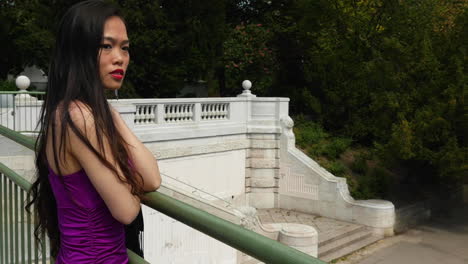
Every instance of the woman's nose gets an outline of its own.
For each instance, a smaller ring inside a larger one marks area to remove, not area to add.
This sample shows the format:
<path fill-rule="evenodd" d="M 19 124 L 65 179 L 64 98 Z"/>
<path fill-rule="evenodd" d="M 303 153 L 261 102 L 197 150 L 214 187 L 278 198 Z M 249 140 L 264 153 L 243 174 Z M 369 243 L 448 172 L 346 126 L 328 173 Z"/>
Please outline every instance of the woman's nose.
<path fill-rule="evenodd" d="M 124 59 L 124 54 L 123 56 L 122 51 L 120 51 L 117 49 L 116 49 L 113 55 L 113 63 L 116 64 L 120 65 L 122 64 Z"/>

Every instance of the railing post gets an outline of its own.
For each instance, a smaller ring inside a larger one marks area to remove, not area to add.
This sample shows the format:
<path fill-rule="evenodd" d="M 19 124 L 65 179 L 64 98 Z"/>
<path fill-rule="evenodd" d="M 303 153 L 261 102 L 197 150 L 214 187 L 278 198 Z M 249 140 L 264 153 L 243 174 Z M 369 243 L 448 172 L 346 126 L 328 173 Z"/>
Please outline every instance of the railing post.
<path fill-rule="evenodd" d="M 127 125 L 130 129 L 133 129 L 135 125 L 135 119 L 136 105 L 132 104 L 124 103 L 119 103 L 118 101 L 114 101 L 113 100 L 112 105 L 120 114 L 122 118 Z"/>
<path fill-rule="evenodd" d="M 25 196 L 24 198 L 25 191 L 21 191 L 20 200 L 21 198 L 21 208 L 23 208 L 23 210 L 21 210 L 21 220 L 20 218 L 21 226 L 21 247 L 22 263 L 26 263 L 26 258 L 25 253 L 26 255 L 25 246 L 25 229 L 24 227 L 25 223 L 24 214 L 26 213 L 24 209 L 25 203 Z"/>
<path fill-rule="evenodd" d="M 18 207 L 18 195 L 19 197 L 18 191 L 19 187 L 16 185 L 14 185 L 14 195 L 13 193 L 14 201 L 14 210 L 15 212 L 14 219 L 15 217 L 14 222 L 15 242 L 15 263 L 19 263 L 19 239 L 20 235 L 18 227 L 19 223 L 18 218 L 19 220 L 19 215 L 20 209 L 22 212 L 21 208 Z"/>
<path fill-rule="evenodd" d="M 3 211 L 5 207 L 4 205 L 3 192 L 3 183 L 6 178 L 3 173 L 0 173 L 0 202 L 2 203 L 2 207 L 0 209 L 0 263 L 4 264 L 3 263 L 4 258 L 3 248 L 4 250 L 4 235 L 5 233 L 3 229 L 3 221 L 4 223 L 3 215 L 4 215 Z"/>
<path fill-rule="evenodd" d="M 9 240 L 10 258 L 10 263 L 13 263 L 14 259 L 13 242 L 14 244 L 13 237 L 13 197 L 12 199 L 13 193 L 12 195 L 13 189 L 13 183 L 10 179 L 8 182 L 8 187 L 9 205 L 8 209 L 9 207 L 8 215 L 10 216 L 9 219 L 9 227 L 8 231 L 9 235 Z"/>
<path fill-rule="evenodd" d="M 236 96 L 238 97 L 245 98 L 246 122 L 248 125 L 252 118 L 252 98 L 254 98 L 257 96 L 253 94 L 252 94 L 250 90 L 252 86 L 252 84 L 249 80 L 245 80 L 242 82 L 243 92 L 240 94 Z"/>
<path fill-rule="evenodd" d="M 165 104 L 161 103 L 162 104 L 157 104 L 156 111 L 156 122 L 157 124 L 161 124 L 165 123 L 165 118 L 164 120 L 165 112 Z"/>
<path fill-rule="evenodd" d="M 17 113 L 15 98 L 13 98 L 13 104 L 12 113 L 11 113 L 13 117 L 12 120 L 13 118 L 12 122 L 13 120 L 13 130 L 17 131 L 15 130 L 17 130 L 16 125 L 16 113 Z"/>
<path fill-rule="evenodd" d="M 201 121 L 201 117 L 202 111 L 201 102 L 196 102 L 198 103 L 195 103 L 194 108 L 194 112 L 193 115 L 194 113 L 193 121 L 197 123 Z"/>

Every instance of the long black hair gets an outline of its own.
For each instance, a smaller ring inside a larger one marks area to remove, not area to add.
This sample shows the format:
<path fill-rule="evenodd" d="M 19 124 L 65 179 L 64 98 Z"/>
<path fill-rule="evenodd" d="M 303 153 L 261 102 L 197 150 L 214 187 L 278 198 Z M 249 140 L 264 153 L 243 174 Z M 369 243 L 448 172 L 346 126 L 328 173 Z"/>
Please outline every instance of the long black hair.
<path fill-rule="evenodd" d="M 116 7 L 103 1 L 93 0 L 78 3 L 71 7 L 64 15 L 59 25 L 56 42 L 49 69 L 47 91 L 40 117 L 40 132 L 36 147 L 36 157 L 37 177 L 29 193 L 29 199 L 26 209 L 30 212 L 33 205 L 36 222 L 35 233 L 36 240 L 41 244 L 41 237 L 47 233 L 51 243 L 51 255 L 56 257 L 60 243 L 60 234 L 58 228 L 56 201 L 51 188 L 48 176 L 48 164 L 54 163 L 58 171 L 58 175 L 62 175 L 59 164 L 60 154 L 65 161 L 66 143 L 69 129 L 78 136 L 83 143 L 98 157 L 103 164 L 117 174 L 117 169 L 99 153 L 104 153 L 103 141 L 108 140 L 112 152 L 124 177 L 123 181 L 130 185 L 132 194 L 140 196 L 144 193 L 142 187 L 143 179 L 129 164 L 128 146 L 112 121 L 112 114 L 105 96 L 104 88 L 99 75 L 99 55 L 105 23 L 108 18 L 115 16 L 122 18 Z M 99 149 L 95 149 L 72 121 L 68 111 L 70 104 L 77 101 L 89 107 L 94 118 Z M 53 161 L 47 160 L 46 147 L 48 143 L 53 145 Z M 60 134 L 58 138 L 56 129 L 56 118 L 60 119 Z M 50 133 L 51 142 L 47 142 Z M 58 106 L 63 110 L 57 111 Z"/>

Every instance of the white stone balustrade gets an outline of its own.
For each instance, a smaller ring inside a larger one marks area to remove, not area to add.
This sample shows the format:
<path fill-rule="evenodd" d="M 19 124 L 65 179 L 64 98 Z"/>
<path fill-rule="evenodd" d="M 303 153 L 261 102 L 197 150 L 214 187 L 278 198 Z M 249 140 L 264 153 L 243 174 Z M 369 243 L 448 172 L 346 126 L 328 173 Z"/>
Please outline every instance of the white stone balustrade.
<path fill-rule="evenodd" d="M 156 101 L 147 99 L 147 103 L 144 104 L 139 102 L 141 99 L 134 103 L 136 107 L 134 120 L 135 125 L 159 124 L 168 123 L 181 123 L 203 121 L 228 120 L 229 116 L 230 102 L 200 102 L 205 100 L 208 98 L 202 98 L 200 99 L 193 99 L 191 103 L 185 99 L 181 102 L 166 102 L 158 100 Z M 125 100 L 125 104 L 130 102 L 133 100 Z M 118 104 L 123 100 L 120 100 L 113 103 Z"/>
<path fill-rule="evenodd" d="M 145 99 L 127 100 L 123 100 L 113 101 L 114 104 L 118 105 L 123 102 L 126 104 L 134 102 L 133 103 L 136 107 L 134 119 L 135 126 L 153 124 L 151 125 L 169 123 L 182 123 L 202 121 L 227 120 L 229 119 L 230 102 L 200 102 L 208 99 L 206 98 L 195 99 L 190 102 L 185 99 L 181 102 L 174 102 L 171 98 L 169 103 L 162 99 L 153 100 L 151 99 L 146 99 L 146 104 L 140 101 Z"/>
<path fill-rule="evenodd" d="M 136 109 L 134 119 L 134 123 L 138 125 L 143 124 L 153 124 L 157 123 L 156 119 L 157 111 L 157 105 L 153 105 L 149 104 L 149 105 L 142 104 L 138 104 L 137 106 L 136 104 Z"/>
<path fill-rule="evenodd" d="M 169 104 L 164 106 L 164 121 L 167 123 L 172 123 L 189 122 L 194 121 L 194 104 L 193 104 L 187 103 L 189 104 Z"/>
<path fill-rule="evenodd" d="M 134 118 L 134 126 L 140 126 L 168 124 L 174 124 L 197 123 L 201 121 L 207 122 L 212 121 L 226 121 L 231 119 L 231 114 L 232 104 L 238 104 L 243 101 L 244 105 L 248 100 L 236 97 L 234 98 L 218 98 L 164 99 L 131 99 L 109 100 L 113 106 L 117 108 L 121 105 L 135 105 Z"/>
<path fill-rule="evenodd" d="M 204 120 L 218 120 L 222 119 L 224 120 L 229 119 L 229 103 L 204 103 L 200 105 L 202 106 L 201 119 Z"/>

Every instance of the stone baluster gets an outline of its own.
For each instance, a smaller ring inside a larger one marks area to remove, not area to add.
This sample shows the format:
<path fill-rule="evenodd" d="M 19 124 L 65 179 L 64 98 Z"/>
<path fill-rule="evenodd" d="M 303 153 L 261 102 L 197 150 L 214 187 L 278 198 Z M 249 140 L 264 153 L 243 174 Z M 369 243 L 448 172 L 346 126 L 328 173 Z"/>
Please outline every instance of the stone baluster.
<path fill-rule="evenodd" d="M 140 117 L 141 119 L 141 106 L 137 105 L 136 107 L 135 120 L 135 124 L 140 124 L 141 122 Z"/>
<path fill-rule="evenodd" d="M 165 108 L 165 114 L 164 112 L 165 120 L 168 124 L 169 123 L 171 122 L 170 115 L 171 105 L 166 105 Z"/>
<path fill-rule="evenodd" d="M 214 105 L 212 103 L 210 106 L 209 117 L 210 115 L 210 120 L 213 120 L 215 117 Z"/>
<path fill-rule="evenodd" d="M 150 108 L 150 122 L 152 123 L 156 123 L 155 120 L 155 115 L 156 105 L 151 105 Z"/>

